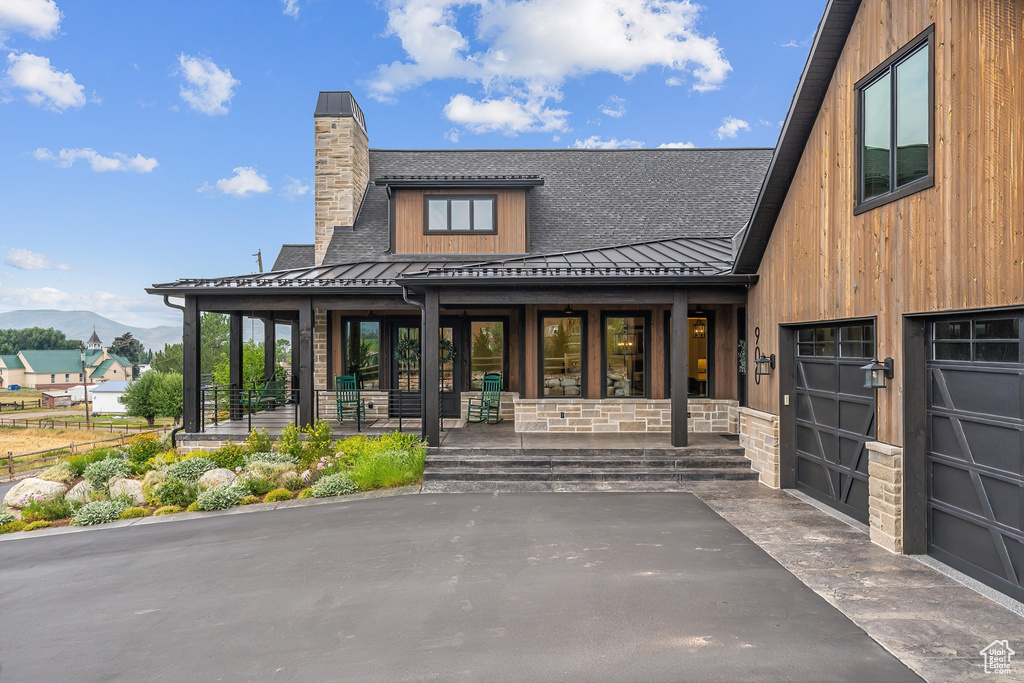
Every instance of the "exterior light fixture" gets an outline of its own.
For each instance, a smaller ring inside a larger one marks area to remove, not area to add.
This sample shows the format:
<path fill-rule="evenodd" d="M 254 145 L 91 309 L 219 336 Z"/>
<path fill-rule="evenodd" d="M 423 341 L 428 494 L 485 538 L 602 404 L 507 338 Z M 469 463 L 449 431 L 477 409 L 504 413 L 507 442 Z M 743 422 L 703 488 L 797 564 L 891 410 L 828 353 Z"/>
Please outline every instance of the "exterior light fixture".
<path fill-rule="evenodd" d="M 755 359 L 755 376 L 760 377 L 770 376 L 772 371 L 776 365 L 776 357 L 774 353 L 769 356 L 760 356 Z"/>
<path fill-rule="evenodd" d="M 693 330 L 693 337 L 696 339 L 702 339 L 706 338 L 706 334 L 707 328 L 706 323 L 704 318 L 698 318 L 694 325 Z"/>
<path fill-rule="evenodd" d="M 887 387 L 886 380 L 894 377 L 894 359 L 890 357 L 881 362 L 877 359 L 873 359 L 871 363 L 861 367 L 865 374 L 865 388 L 879 389 Z"/>
<path fill-rule="evenodd" d="M 564 310 L 564 314 L 566 317 L 570 317 L 575 315 L 575 313 L 572 308 L 571 304 L 567 304 Z"/>

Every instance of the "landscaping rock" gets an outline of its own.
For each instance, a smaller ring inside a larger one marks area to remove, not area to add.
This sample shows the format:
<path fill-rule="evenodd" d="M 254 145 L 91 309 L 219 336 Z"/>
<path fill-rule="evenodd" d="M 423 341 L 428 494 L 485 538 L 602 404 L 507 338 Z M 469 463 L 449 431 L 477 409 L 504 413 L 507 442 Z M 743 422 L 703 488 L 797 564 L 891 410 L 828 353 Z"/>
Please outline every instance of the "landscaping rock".
<path fill-rule="evenodd" d="M 312 473 L 312 471 L 307 469 L 299 475 L 305 484 L 311 484 L 315 482 L 318 476 Z"/>
<path fill-rule="evenodd" d="M 143 483 L 135 480 L 119 478 L 112 478 L 109 483 L 110 497 L 115 498 L 129 494 L 132 498 L 132 506 L 140 506 L 146 504 L 146 500 L 143 490 Z"/>
<path fill-rule="evenodd" d="M 75 502 L 83 504 L 90 502 L 94 491 L 87 481 L 81 481 L 65 494 L 65 499 L 71 502 Z"/>
<path fill-rule="evenodd" d="M 45 500 L 51 500 L 63 497 L 67 490 L 65 485 L 58 482 L 47 481 L 36 478 L 26 478 L 10 489 L 4 498 L 3 503 L 7 508 L 20 509 L 28 504 L 38 496 Z"/>
<path fill-rule="evenodd" d="M 236 479 L 236 474 L 232 470 L 225 468 L 218 468 L 206 472 L 199 478 L 198 483 L 199 488 L 205 490 L 233 484 Z"/>

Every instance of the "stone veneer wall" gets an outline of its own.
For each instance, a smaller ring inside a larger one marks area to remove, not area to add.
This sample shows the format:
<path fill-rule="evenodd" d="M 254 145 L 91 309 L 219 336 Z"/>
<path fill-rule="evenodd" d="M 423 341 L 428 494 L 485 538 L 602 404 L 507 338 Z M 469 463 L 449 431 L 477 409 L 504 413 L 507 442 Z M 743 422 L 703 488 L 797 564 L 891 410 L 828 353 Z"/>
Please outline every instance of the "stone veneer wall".
<path fill-rule="evenodd" d="M 894 553 L 903 553 L 903 517 L 904 499 L 903 476 L 903 448 L 877 442 L 869 442 L 865 444 L 869 457 L 869 517 L 870 539 L 876 544 Z"/>
<path fill-rule="evenodd" d="M 315 265 L 322 264 L 336 226 L 352 226 L 369 181 L 369 155 L 368 138 L 366 132 L 354 117 L 314 117 L 315 145 Z"/>
<path fill-rule="evenodd" d="M 779 420 L 777 415 L 744 407 L 738 409 L 740 444 L 745 450 L 745 454 L 752 462 L 752 468 L 759 473 L 759 482 L 773 488 L 780 488 L 780 475 Z"/>
<path fill-rule="evenodd" d="M 671 404 L 669 399 L 583 399 L 566 397 L 542 399 L 517 399 L 514 404 L 515 414 L 515 431 L 522 432 L 669 432 L 671 428 Z M 695 432 L 737 432 L 738 404 L 735 400 L 710 399 L 689 399 L 688 430 Z"/>
<path fill-rule="evenodd" d="M 313 332 L 313 357 L 314 379 L 314 390 L 324 390 L 328 389 L 327 362 L 328 355 L 327 344 L 328 331 L 327 326 L 327 310 L 314 309 Z"/>

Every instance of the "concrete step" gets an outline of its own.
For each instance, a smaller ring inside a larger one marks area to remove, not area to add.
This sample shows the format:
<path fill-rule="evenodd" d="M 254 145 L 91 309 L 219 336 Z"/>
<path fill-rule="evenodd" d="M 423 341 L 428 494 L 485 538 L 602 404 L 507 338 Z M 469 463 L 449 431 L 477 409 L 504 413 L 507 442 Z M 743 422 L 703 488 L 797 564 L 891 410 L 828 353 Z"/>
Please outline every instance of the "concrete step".
<path fill-rule="evenodd" d="M 696 467 L 749 468 L 750 462 L 746 457 L 731 455 L 711 455 L 652 457 L 594 457 L 574 456 L 556 457 L 516 456 L 475 456 L 429 455 L 426 460 L 426 468 L 431 471 L 455 467 L 497 468 L 544 467 L 557 467 L 587 469 L 592 468 L 653 468 L 680 469 Z"/>
<path fill-rule="evenodd" d="M 440 470 L 424 470 L 424 482 L 459 481 L 581 482 L 594 481 L 672 481 L 741 480 L 756 479 L 758 475 L 753 470 L 736 468 L 692 468 L 678 469 L 637 467 L 630 468 L 496 468 L 451 467 Z"/>

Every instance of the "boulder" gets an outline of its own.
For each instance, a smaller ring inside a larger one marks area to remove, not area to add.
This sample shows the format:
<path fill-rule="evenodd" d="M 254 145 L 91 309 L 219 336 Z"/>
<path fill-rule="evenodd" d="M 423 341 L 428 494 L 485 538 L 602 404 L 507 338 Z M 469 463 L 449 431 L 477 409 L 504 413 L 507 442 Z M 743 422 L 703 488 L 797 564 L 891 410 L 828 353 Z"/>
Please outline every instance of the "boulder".
<path fill-rule="evenodd" d="M 63 497 L 67 490 L 66 486 L 58 482 L 48 481 L 36 478 L 27 478 L 22 480 L 9 490 L 2 503 L 8 508 L 21 509 L 34 500 L 51 500 Z"/>
<path fill-rule="evenodd" d="M 91 501 L 94 491 L 87 481 L 81 481 L 65 494 L 65 499 L 71 502 L 85 504 Z"/>
<path fill-rule="evenodd" d="M 145 505 L 147 501 L 143 491 L 143 486 L 142 482 L 134 480 L 121 478 L 112 478 L 109 483 L 110 497 L 115 498 L 123 496 L 130 496 L 132 500 L 132 506 L 138 506 Z"/>
<path fill-rule="evenodd" d="M 577 386 L 577 381 L 572 378 L 566 378 L 561 381 L 561 385 L 564 387 L 573 387 Z"/>
<path fill-rule="evenodd" d="M 576 386 L 568 386 L 564 388 L 564 396 L 579 396 L 581 392 L 580 387 Z"/>
<path fill-rule="evenodd" d="M 225 468 L 218 468 L 206 472 L 199 478 L 198 483 L 199 488 L 205 490 L 233 484 L 236 479 L 236 474 L 232 470 Z"/>
<path fill-rule="evenodd" d="M 561 385 L 561 381 L 556 378 L 552 378 L 554 379 L 550 379 L 546 380 L 546 385 L 549 387 L 557 387 Z"/>
<path fill-rule="evenodd" d="M 564 389 L 560 386 L 556 387 L 551 387 L 550 392 L 546 395 L 557 396 L 564 396 Z"/>

